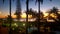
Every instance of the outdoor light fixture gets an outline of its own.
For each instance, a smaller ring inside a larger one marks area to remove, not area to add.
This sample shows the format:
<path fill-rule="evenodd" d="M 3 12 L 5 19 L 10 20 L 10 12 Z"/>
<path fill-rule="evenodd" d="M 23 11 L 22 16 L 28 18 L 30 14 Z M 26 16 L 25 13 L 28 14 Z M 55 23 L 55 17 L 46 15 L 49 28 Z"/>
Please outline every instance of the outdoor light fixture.
<path fill-rule="evenodd" d="M 23 23 L 23 26 L 25 26 L 25 23 Z"/>
<path fill-rule="evenodd" d="M 18 25 L 19 24 L 16 23 L 12 24 L 12 26 L 13 28 L 13 26 L 18 27 Z"/>

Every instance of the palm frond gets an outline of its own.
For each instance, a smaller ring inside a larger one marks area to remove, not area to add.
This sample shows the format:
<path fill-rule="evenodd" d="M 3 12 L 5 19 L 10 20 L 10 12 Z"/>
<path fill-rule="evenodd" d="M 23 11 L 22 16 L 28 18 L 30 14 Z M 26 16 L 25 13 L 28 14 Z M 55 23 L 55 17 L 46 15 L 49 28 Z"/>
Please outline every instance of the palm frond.
<path fill-rule="evenodd" d="M 33 1 L 35 0 L 30 0 Z"/>
<path fill-rule="evenodd" d="M 14 0 L 13 1 L 14 3 Z"/>
<path fill-rule="evenodd" d="M 37 2 L 41 2 L 39 3 L 43 4 L 43 0 L 36 0 L 35 5 Z"/>
<path fill-rule="evenodd" d="M 40 0 L 41 4 L 43 4 L 43 0 Z"/>
<path fill-rule="evenodd" d="M 4 2 L 6 0 L 3 0 L 3 4 Z"/>
<path fill-rule="evenodd" d="M 49 0 L 51 1 L 53 0 Z"/>
<path fill-rule="evenodd" d="M 35 2 L 35 6 L 37 2 L 37 0 Z"/>

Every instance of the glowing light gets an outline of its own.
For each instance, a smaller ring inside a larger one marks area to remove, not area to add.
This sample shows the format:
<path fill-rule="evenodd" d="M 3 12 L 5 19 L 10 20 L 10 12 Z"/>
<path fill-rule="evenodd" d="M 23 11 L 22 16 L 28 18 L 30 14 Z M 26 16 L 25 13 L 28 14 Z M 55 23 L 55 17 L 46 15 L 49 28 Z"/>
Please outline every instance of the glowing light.
<path fill-rule="evenodd" d="M 12 18 L 16 18 L 16 15 L 12 15 Z"/>
<path fill-rule="evenodd" d="M 28 15 L 28 18 L 32 18 L 32 15 Z"/>
<path fill-rule="evenodd" d="M 25 23 L 23 23 L 23 26 L 25 26 Z"/>
<path fill-rule="evenodd" d="M 14 26 L 18 27 L 19 26 L 15 23 L 11 25 Z"/>
<path fill-rule="evenodd" d="M 54 20 L 50 19 L 51 20 L 47 19 L 48 22 L 56 22 Z"/>
<path fill-rule="evenodd" d="M 60 14 L 60 11 L 57 13 Z"/>
<path fill-rule="evenodd" d="M 50 15 L 50 16 L 55 17 L 53 13 L 51 14 Z"/>
<path fill-rule="evenodd" d="M 48 16 L 49 13 L 43 13 L 45 18 L 47 16 Z"/>
<path fill-rule="evenodd" d="M 20 21 L 26 21 L 26 19 L 20 19 Z"/>
<path fill-rule="evenodd" d="M 26 13 L 22 13 L 21 18 L 26 18 Z M 32 15 L 28 15 L 28 18 L 32 18 Z"/>
<path fill-rule="evenodd" d="M 26 18 L 26 13 L 23 13 L 21 16 L 21 18 Z"/>
<path fill-rule="evenodd" d="M 36 20 L 35 18 L 33 19 L 29 19 L 27 20 L 32 22 Z"/>
<path fill-rule="evenodd" d="M 1 15 L 1 11 L 0 13 Z"/>
<path fill-rule="evenodd" d="M 56 14 L 53 13 L 49 15 L 53 17 L 53 18 L 57 18 Z"/>
<path fill-rule="evenodd" d="M 31 22 L 32 22 L 36 20 L 36 18 L 33 19 L 33 18 L 27 20 Z M 26 21 L 26 19 L 20 19 L 20 21 Z"/>

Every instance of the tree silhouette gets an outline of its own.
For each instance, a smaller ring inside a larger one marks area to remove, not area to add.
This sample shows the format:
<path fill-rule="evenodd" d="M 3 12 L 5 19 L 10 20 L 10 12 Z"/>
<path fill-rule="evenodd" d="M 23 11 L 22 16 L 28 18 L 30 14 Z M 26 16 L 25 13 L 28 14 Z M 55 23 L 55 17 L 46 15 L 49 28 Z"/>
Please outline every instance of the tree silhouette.
<path fill-rule="evenodd" d="M 26 34 L 28 34 L 27 26 L 28 20 L 28 15 L 29 5 L 29 1 L 33 1 L 31 0 L 26 0 L 26 12 L 27 10 L 26 17 Z"/>
<path fill-rule="evenodd" d="M 58 8 L 54 7 L 49 11 L 49 16 L 47 17 L 50 17 L 50 14 L 54 13 L 54 15 L 55 13 L 58 18 L 59 16 L 60 15 L 56 12 L 58 12 Z M 57 22 L 58 22 L 58 20 L 56 20 L 60 18 L 55 19 L 53 17 L 53 21 L 54 20 Z"/>
<path fill-rule="evenodd" d="M 9 25 L 10 29 L 9 34 L 11 34 L 11 22 L 12 24 L 11 17 L 11 5 L 12 1 L 11 3 L 12 0 L 9 0 L 9 9 L 10 19 L 10 23 L 9 21 L 10 25 L 10 27 Z M 3 4 L 5 1 L 6 0 L 3 0 Z"/>
<path fill-rule="evenodd" d="M 9 24 L 10 20 L 13 21 L 12 16 L 11 18 L 9 14 L 7 18 L 8 19 L 6 19 Z"/>
<path fill-rule="evenodd" d="M 36 18 L 37 17 L 37 13 L 38 12 L 34 11 L 31 7 L 28 11 L 28 14 L 33 16 L 32 17 L 32 18 Z M 26 14 L 27 12 L 27 11 L 25 12 Z"/>
<path fill-rule="evenodd" d="M 54 7 L 49 11 L 49 15 L 48 18 L 50 18 L 53 19 L 55 22 L 51 24 L 52 30 L 54 30 L 54 31 L 57 30 L 57 31 L 60 31 L 60 29 L 58 27 L 60 27 L 60 14 L 58 14 L 59 10 L 58 8 Z M 51 16 L 50 16 L 52 13 L 54 13 L 54 15 L 58 16 L 55 18 Z M 52 17 L 52 18 L 51 17 Z M 58 27 L 57 26 L 58 26 Z"/>
<path fill-rule="evenodd" d="M 16 6 L 16 10 L 15 14 L 16 16 L 16 18 L 19 22 L 21 15 L 20 17 L 21 13 L 21 2 L 20 1 L 22 0 L 17 0 L 16 4 L 17 2 Z"/>
<path fill-rule="evenodd" d="M 37 20 L 38 24 L 38 33 L 40 29 L 41 28 L 39 28 L 40 26 L 39 22 L 40 23 L 40 1 L 42 5 L 43 4 L 43 0 L 36 0 L 37 3 L 38 1 L 38 13 L 39 15 L 37 15 L 38 19 L 37 17 L 38 21 Z M 49 0 L 51 1 L 53 0 Z"/>

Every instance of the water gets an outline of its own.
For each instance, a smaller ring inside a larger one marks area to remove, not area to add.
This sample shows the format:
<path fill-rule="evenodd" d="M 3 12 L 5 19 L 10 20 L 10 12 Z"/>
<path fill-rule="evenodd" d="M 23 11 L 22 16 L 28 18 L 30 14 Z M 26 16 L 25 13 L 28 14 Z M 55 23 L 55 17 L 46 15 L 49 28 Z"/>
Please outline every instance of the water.
<path fill-rule="evenodd" d="M 28 19 L 28 21 L 35 21 L 37 19 Z M 20 21 L 22 21 L 26 22 L 26 19 L 20 19 Z M 17 19 L 14 19 L 14 21 L 17 21 Z"/>

